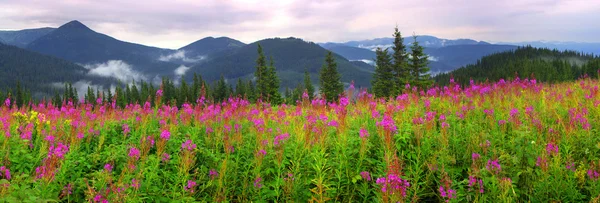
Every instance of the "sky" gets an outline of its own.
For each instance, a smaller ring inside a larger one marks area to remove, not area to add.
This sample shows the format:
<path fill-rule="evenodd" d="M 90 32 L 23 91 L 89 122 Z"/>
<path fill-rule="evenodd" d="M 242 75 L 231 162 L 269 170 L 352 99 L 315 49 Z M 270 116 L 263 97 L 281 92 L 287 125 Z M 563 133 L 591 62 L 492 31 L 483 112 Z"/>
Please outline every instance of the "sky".
<path fill-rule="evenodd" d="M 210 36 L 216 37 L 225 36 L 249 43 L 266 38 L 292 36 L 315 42 L 341 42 L 386 37 L 391 37 L 396 24 L 405 37 L 413 34 L 434 36 L 448 39 L 467 38 L 495 42 L 515 42 L 541 40 L 558 41 L 600 42 L 600 0 L 336 0 L 146 0 L 142 1 L 122 0 L 62 0 L 58 1 L 44 0 L 0 0 L 0 30 L 14 30 L 43 27 L 57 27 L 72 20 L 78 20 L 97 32 L 106 34 L 121 40 L 165 48 L 179 48 L 202 38 Z"/>

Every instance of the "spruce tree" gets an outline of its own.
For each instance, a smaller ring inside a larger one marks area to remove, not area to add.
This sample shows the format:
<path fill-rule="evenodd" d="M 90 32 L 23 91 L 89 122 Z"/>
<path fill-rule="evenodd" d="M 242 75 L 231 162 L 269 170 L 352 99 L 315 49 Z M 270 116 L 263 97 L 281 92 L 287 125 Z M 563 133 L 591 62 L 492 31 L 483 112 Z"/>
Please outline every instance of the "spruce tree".
<path fill-rule="evenodd" d="M 412 81 L 410 84 L 416 86 L 420 88 L 426 88 L 430 86 L 433 82 L 429 74 L 428 60 L 428 56 L 424 53 L 424 49 L 417 41 L 417 37 L 415 34 L 413 37 L 414 40 L 411 47 L 411 56 L 409 60 L 410 61 L 409 65 L 412 77 Z"/>
<path fill-rule="evenodd" d="M 409 83 L 410 73 L 409 68 L 407 62 L 408 56 L 401 33 L 396 25 L 394 35 L 394 45 L 392 49 L 394 51 L 393 56 L 393 67 L 395 84 L 394 91 L 391 93 L 394 95 L 398 95 L 401 91 L 405 84 Z"/>
<path fill-rule="evenodd" d="M 240 77 L 238 80 L 236 84 L 235 92 L 234 96 L 241 98 L 243 98 L 247 96 L 247 89 L 245 84 Z"/>
<path fill-rule="evenodd" d="M 247 89 L 248 87 L 247 93 L 247 97 L 248 101 L 252 102 L 256 102 L 257 96 L 255 85 L 253 84 L 251 80 L 248 81 Z"/>
<path fill-rule="evenodd" d="M 336 62 L 331 51 L 329 51 L 325 59 L 325 63 L 321 69 L 320 74 L 320 94 L 324 96 L 328 102 L 338 101 L 340 95 L 343 91 L 343 85 L 341 81 L 341 76 L 338 71 Z"/>
<path fill-rule="evenodd" d="M 388 98 L 396 93 L 397 85 L 397 81 L 394 75 L 394 68 L 392 62 L 391 64 L 391 59 L 387 49 L 383 50 L 380 48 L 376 48 L 376 63 L 375 72 L 373 76 L 372 84 L 373 92 L 375 96 L 381 98 L 381 97 Z"/>
<path fill-rule="evenodd" d="M 132 85 L 131 89 L 131 93 L 130 98 L 131 96 L 131 103 L 133 104 L 135 103 L 140 104 L 144 104 L 141 101 L 141 97 L 138 89 L 135 83 L 135 81 Z"/>
<path fill-rule="evenodd" d="M 280 82 L 279 78 L 278 78 L 276 73 L 276 69 L 274 65 L 273 59 L 271 56 L 270 60 L 270 64 L 267 68 L 265 75 L 264 82 L 266 83 L 268 99 L 271 104 L 282 104 L 282 99 L 280 91 L 279 93 Z"/>
<path fill-rule="evenodd" d="M 315 89 L 312 83 L 309 72 L 305 68 L 304 79 L 304 87 L 305 87 L 310 100 L 312 100 L 314 97 Z M 302 91 L 304 91 L 303 89 Z"/>
<path fill-rule="evenodd" d="M 266 59 L 263 52 L 262 46 L 258 43 L 258 57 L 256 61 L 256 69 L 255 73 L 256 81 L 257 97 L 261 99 L 266 99 L 263 97 L 266 97 L 268 90 L 268 85 L 266 81 L 265 81 L 267 69 Z"/>

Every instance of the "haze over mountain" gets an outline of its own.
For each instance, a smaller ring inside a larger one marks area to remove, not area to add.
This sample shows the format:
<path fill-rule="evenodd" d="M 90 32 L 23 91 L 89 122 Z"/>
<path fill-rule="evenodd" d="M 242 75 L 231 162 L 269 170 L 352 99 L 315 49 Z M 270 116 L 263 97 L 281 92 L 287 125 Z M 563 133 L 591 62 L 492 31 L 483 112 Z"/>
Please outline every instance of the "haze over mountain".
<path fill-rule="evenodd" d="M 508 45 L 495 45 L 482 41 L 478 41 L 470 39 L 455 39 L 457 40 L 442 39 L 432 36 L 424 35 L 422 36 L 417 36 L 417 41 L 421 46 L 425 47 L 425 53 L 429 55 L 431 72 L 434 73 L 447 72 L 469 64 L 475 63 L 480 58 L 486 55 L 518 48 L 516 46 Z M 321 43 L 320 45 L 351 60 L 366 62 L 373 65 L 373 61 L 375 57 L 374 49 L 378 48 L 391 48 L 387 51 L 394 52 L 390 49 L 393 47 L 394 38 L 379 38 L 369 40 L 353 41 L 342 43 Z M 411 44 L 414 40 L 412 36 L 410 37 L 404 37 L 403 39 L 408 51 Z"/>
<path fill-rule="evenodd" d="M 28 45 L 27 49 L 41 53 L 57 57 L 87 66 L 91 68 L 105 65 L 122 65 L 114 69 L 130 69 L 133 74 L 130 78 L 135 79 L 147 78 L 139 74 L 156 75 L 174 75 L 173 71 L 179 65 L 159 60 L 160 56 L 171 54 L 173 50 L 164 49 L 152 47 L 121 41 L 111 37 L 94 31 L 78 21 L 72 21 L 35 40 Z"/>
<path fill-rule="evenodd" d="M 207 37 L 192 43 L 179 49 L 180 51 L 184 51 L 188 54 L 196 56 L 206 56 L 217 52 L 236 49 L 246 45 L 240 41 L 226 37 L 220 37 L 216 38 L 212 37 Z"/>
<path fill-rule="evenodd" d="M 234 80 L 238 78 L 253 79 L 258 42 L 262 45 L 267 56 L 272 56 L 281 82 L 281 88 L 294 87 L 302 81 L 304 70 L 309 70 L 314 84 L 318 84 L 318 73 L 324 61 L 327 49 L 337 54 L 335 58 L 343 80 L 347 84 L 354 80 L 357 87 L 369 87 L 375 55 L 373 50 L 378 47 L 387 48 L 392 46 L 394 38 L 380 38 L 340 43 L 333 42 L 317 44 L 297 38 L 270 38 L 247 44 L 228 37 L 205 37 L 176 50 L 153 47 L 122 41 L 95 31 L 78 21 L 71 21 L 57 28 L 43 28 L 0 32 L 0 43 L 11 44 L 39 53 L 60 58 L 77 64 L 65 65 L 74 69 L 83 68 L 80 75 L 70 76 L 62 82 L 79 82 L 70 80 L 78 79 L 89 85 L 105 85 L 119 81 L 126 83 L 143 80 L 159 84 L 161 76 L 177 80 L 183 78 L 189 81 L 194 73 L 198 73 L 209 82 L 215 81 L 222 75 L 228 80 Z M 514 45 L 491 44 L 486 42 L 469 39 L 459 39 L 453 40 L 424 35 L 417 38 L 418 42 L 425 47 L 425 53 L 430 56 L 430 67 L 433 74 L 447 72 L 469 64 L 475 64 L 481 57 L 491 54 L 516 49 Z M 36 58 L 48 56 L 30 54 L 20 58 L 30 57 L 32 61 L 47 61 Z M 17 65 L 20 63 L 7 63 L 11 70 L 18 66 L 28 67 L 32 65 Z M 578 43 L 551 43 L 560 45 L 565 49 Z M 594 50 L 593 43 L 583 45 L 578 48 Z M 403 38 L 408 48 L 414 37 Z M 36 63 L 38 69 L 46 68 L 43 63 Z M 48 80 L 40 80 L 42 84 L 47 84 Z M 551 42 L 538 45 L 550 46 Z M 8 52 L 20 52 L 13 48 Z"/>
<path fill-rule="evenodd" d="M 222 75 L 229 79 L 245 78 L 246 79 L 252 78 L 255 70 L 255 62 L 258 56 L 257 49 L 259 43 L 262 47 L 265 54 L 268 58 L 272 57 L 281 82 L 281 87 L 293 87 L 302 82 L 304 71 L 308 70 L 315 85 L 318 80 L 318 73 L 325 59 L 327 50 L 312 42 L 307 42 L 297 38 L 275 38 L 262 40 L 242 47 L 225 52 L 205 62 L 193 67 L 189 72 L 197 72 L 209 81 L 218 79 Z M 352 63 L 341 56 L 335 55 L 338 69 L 342 76 L 342 81 L 348 84 L 354 79 L 356 85 L 366 87 L 370 85 L 371 73 L 363 68 Z"/>
<path fill-rule="evenodd" d="M 523 42 L 498 42 L 494 44 L 502 44 L 513 45 L 524 46 L 531 45 L 532 47 L 543 48 L 555 49 L 563 51 L 566 50 L 573 50 L 585 53 L 592 53 L 596 55 L 600 55 L 600 42 L 596 43 L 582 42 L 572 42 L 550 41 L 527 41 Z"/>
<path fill-rule="evenodd" d="M 82 90 L 90 86 L 97 88 L 116 82 L 114 80 L 101 77 L 90 72 L 86 68 L 68 61 L 22 49 L 15 46 L 0 44 L 0 89 L 6 89 L 15 88 L 16 83 L 19 82 L 23 88 L 30 90 L 39 97 L 48 96 L 54 91 L 63 87 L 63 83 L 68 82 L 75 83 L 76 88 L 83 94 Z"/>
<path fill-rule="evenodd" d="M 55 30 L 55 28 L 39 28 L 35 29 L 29 29 L 14 31 L 0 31 L 0 42 L 5 44 L 8 45 L 12 45 L 23 48 L 33 41 Z"/>

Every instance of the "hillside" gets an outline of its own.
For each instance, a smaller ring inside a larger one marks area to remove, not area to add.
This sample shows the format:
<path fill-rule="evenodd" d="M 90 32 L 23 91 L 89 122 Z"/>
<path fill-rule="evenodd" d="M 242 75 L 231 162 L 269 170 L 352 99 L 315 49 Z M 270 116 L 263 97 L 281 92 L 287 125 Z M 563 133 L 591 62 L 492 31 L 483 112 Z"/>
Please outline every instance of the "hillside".
<path fill-rule="evenodd" d="M 104 63 L 110 60 L 119 60 L 133 66 L 135 70 L 149 74 L 157 74 L 170 75 L 178 65 L 165 62 L 159 60 L 160 56 L 171 54 L 173 50 L 164 49 L 120 41 L 111 37 L 94 31 L 78 21 L 72 21 L 30 43 L 27 47 L 27 49 L 41 53 L 58 57 L 73 62 L 83 64 L 91 64 Z"/>
<path fill-rule="evenodd" d="M 434 78 L 437 84 L 442 85 L 447 84 L 452 76 L 459 84 L 467 85 L 472 78 L 475 82 L 496 81 L 500 79 L 512 79 L 517 76 L 522 77 L 527 77 L 534 76 L 538 81 L 551 83 L 556 82 L 574 80 L 585 74 L 592 76 L 597 76 L 597 72 L 600 67 L 600 59 L 591 55 L 587 55 L 572 51 L 561 51 L 542 48 L 535 48 L 529 46 L 525 47 L 520 47 L 514 50 L 498 53 L 483 57 L 477 63 L 460 68 L 448 73 L 438 75 Z"/>
<path fill-rule="evenodd" d="M 466 65 L 475 63 L 484 56 L 500 52 L 516 49 L 518 46 L 508 45 L 502 45 L 480 44 L 475 44 L 473 45 L 454 45 L 437 48 L 426 48 L 425 53 L 431 56 L 435 60 L 455 69 Z"/>
<path fill-rule="evenodd" d="M 467 39 L 450 40 L 437 38 L 432 36 L 418 36 L 417 40 L 421 45 L 425 47 L 424 52 L 430 56 L 430 69 L 433 74 L 441 73 L 450 71 L 466 65 L 475 63 L 482 57 L 491 54 L 509 50 L 516 49 L 518 46 L 508 45 L 498 45 Z M 354 41 L 343 43 L 320 43 L 321 46 L 338 54 L 350 60 L 361 60 L 363 61 L 375 59 L 375 52 L 371 50 L 378 47 L 385 48 L 391 48 L 387 50 L 393 53 L 391 49 L 394 38 L 379 38 L 374 40 Z M 408 48 L 413 39 L 406 37 L 404 42 Z"/>
<path fill-rule="evenodd" d="M 318 73 L 324 62 L 327 50 L 314 43 L 295 38 L 275 38 L 262 40 L 237 49 L 222 53 L 199 65 L 193 67 L 190 72 L 195 72 L 201 74 L 206 80 L 211 81 L 217 80 L 221 74 L 227 79 L 246 78 L 252 78 L 255 70 L 255 61 L 257 58 L 257 45 L 260 44 L 263 48 L 264 52 L 267 57 L 273 57 L 281 83 L 281 88 L 289 87 L 292 88 L 303 81 L 303 74 L 305 69 L 309 71 L 314 84 L 318 84 Z M 336 54 L 335 56 L 339 71 L 342 75 L 342 81 L 349 84 L 353 79 L 358 87 L 365 87 L 370 86 L 371 73 L 356 66 L 346 59 Z"/>
<path fill-rule="evenodd" d="M 239 48 L 246 45 L 240 41 L 226 37 L 220 37 L 216 38 L 210 37 L 206 37 L 181 48 L 177 50 L 185 51 L 186 55 L 196 57 L 201 56 L 205 56 L 219 52 L 234 49 Z"/>
<path fill-rule="evenodd" d="M 36 53 L 13 46 L 0 44 L 0 90 L 4 90 L 14 88 L 17 82 L 20 81 L 23 87 L 34 92 L 50 92 L 53 90 L 52 83 L 75 82 L 82 80 L 99 82 L 97 77 L 91 77 L 87 75 L 87 70 L 83 67 L 67 61 L 49 56 Z"/>
<path fill-rule="evenodd" d="M 1 42 L 7 45 L 11 45 L 23 48 L 33 41 L 55 30 L 55 28 L 39 28 L 35 29 L 29 29 L 14 31 L 0 31 L 0 42 Z"/>

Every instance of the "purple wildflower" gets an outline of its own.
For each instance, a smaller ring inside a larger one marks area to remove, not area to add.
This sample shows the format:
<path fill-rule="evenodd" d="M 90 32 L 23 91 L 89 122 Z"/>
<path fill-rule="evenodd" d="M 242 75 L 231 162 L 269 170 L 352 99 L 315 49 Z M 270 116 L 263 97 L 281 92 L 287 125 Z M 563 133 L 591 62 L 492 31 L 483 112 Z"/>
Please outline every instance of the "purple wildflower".
<path fill-rule="evenodd" d="M 185 185 L 185 190 L 191 193 L 194 193 L 194 188 L 197 184 L 196 182 L 192 180 L 188 180 L 186 187 Z"/>
<path fill-rule="evenodd" d="M 369 137 L 369 133 L 365 128 L 361 128 L 359 132 L 360 139 L 361 138 L 365 138 Z"/>
<path fill-rule="evenodd" d="M 261 177 L 257 177 L 254 182 L 254 187 L 258 189 L 262 188 L 262 179 Z"/>
<path fill-rule="evenodd" d="M 137 190 L 139 189 L 140 185 L 139 181 L 134 178 L 135 179 L 132 179 L 131 187 L 135 188 Z"/>
<path fill-rule="evenodd" d="M 546 147 L 546 152 L 547 150 L 548 155 L 554 155 L 558 154 L 559 150 L 558 145 L 557 145 L 553 143 L 548 143 Z"/>
<path fill-rule="evenodd" d="M 9 169 L 7 169 L 9 168 L 5 166 L 1 166 L 0 169 L 0 177 L 4 176 L 6 178 L 4 179 L 10 180 L 11 178 L 11 174 Z"/>
<path fill-rule="evenodd" d="M 167 130 L 163 130 L 161 133 L 160 138 L 164 140 L 169 140 L 171 135 L 171 133 Z"/>
<path fill-rule="evenodd" d="M 109 173 L 112 172 L 113 168 L 113 166 L 109 163 L 107 163 L 106 165 L 105 163 L 104 170 Z"/>
<path fill-rule="evenodd" d="M 193 151 L 196 147 L 197 145 L 193 143 L 192 144 L 192 140 L 187 140 L 186 142 L 182 143 L 181 149 L 184 150 Z"/>
<path fill-rule="evenodd" d="M 161 161 L 166 162 L 168 162 L 170 159 L 170 155 L 167 153 L 163 153 Z"/>
<path fill-rule="evenodd" d="M 479 159 L 481 157 L 480 154 L 476 153 L 472 153 L 472 160 L 475 161 Z"/>
<path fill-rule="evenodd" d="M 140 157 L 140 153 L 139 149 L 138 149 L 134 147 L 132 147 L 131 149 L 130 147 L 129 153 L 128 155 L 136 160 L 138 160 Z"/>
<path fill-rule="evenodd" d="M 214 169 L 211 169 L 209 172 L 209 177 L 212 179 L 214 179 L 218 177 L 219 176 L 218 172 Z"/>
<path fill-rule="evenodd" d="M 262 157 L 266 156 L 267 152 L 263 149 L 260 149 L 257 153 L 256 157 L 257 156 L 258 157 Z"/>
<path fill-rule="evenodd" d="M 363 171 L 361 172 L 360 173 L 361 177 L 365 180 L 367 181 L 371 181 L 371 177 L 369 172 L 367 171 Z"/>
<path fill-rule="evenodd" d="M 486 167 L 486 169 L 492 172 L 493 173 L 498 174 L 501 170 L 501 165 L 499 163 L 498 159 L 494 159 L 496 160 L 488 160 Z"/>

